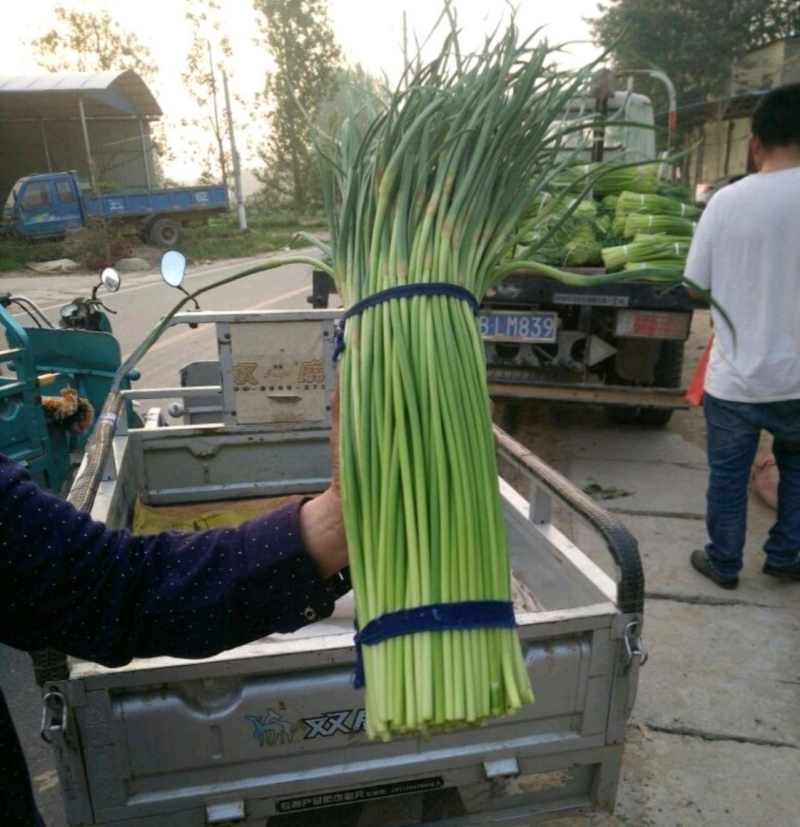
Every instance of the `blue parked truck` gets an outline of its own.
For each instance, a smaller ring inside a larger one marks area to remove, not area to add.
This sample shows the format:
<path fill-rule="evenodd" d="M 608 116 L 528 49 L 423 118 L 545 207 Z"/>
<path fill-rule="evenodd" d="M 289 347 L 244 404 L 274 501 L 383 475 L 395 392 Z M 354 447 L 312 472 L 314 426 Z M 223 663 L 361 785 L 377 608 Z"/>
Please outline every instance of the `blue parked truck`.
<path fill-rule="evenodd" d="M 97 194 L 83 191 L 75 172 L 28 175 L 19 179 L 8 195 L 0 224 L 0 233 L 30 240 L 63 237 L 68 231 L 84 226 L 93 219 L 112 221 L 128 233 L 137 234 L 154 245 L 169 248 L 180 243 L 182 226 L 204 226 L 210 217 L 228 210 L 228 196 L 224 187 L 213 185 Z"/>

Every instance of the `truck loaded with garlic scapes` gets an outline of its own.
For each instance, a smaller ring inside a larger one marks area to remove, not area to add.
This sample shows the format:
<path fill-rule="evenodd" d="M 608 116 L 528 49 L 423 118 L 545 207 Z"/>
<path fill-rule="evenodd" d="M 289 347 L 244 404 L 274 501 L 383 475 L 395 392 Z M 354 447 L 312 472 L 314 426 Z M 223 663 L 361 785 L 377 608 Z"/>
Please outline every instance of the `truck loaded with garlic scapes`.
<path fill-rule="evenodd" d="M 669 165 L 657 158 L 653 109 L 649 97 L 630 91 L 613 93 L 603 102 L 604 128 L 577 130 L 565 153 L 571 153 L 577 163 L 532 197 L 530 208 L 519 229 L 518 258 L 525 258 L 588 276 L 648 269 L 649 275 L 590 288 L 569 286 L 526 268 L 517 269 L 489 290 L 482 304 L 481 321 L 491 396 L 506 403 L 504 426 L 512 429 L 519 405 L 532 398 L 602 404 L 610 420 L 665 426 L 675 410 L 686 406 L 681 386 L 685 343 L 690 331 L 693 311 L 707 305 L 690 296 L 685 286 L 662 282 L 651 270 L 682 272 L 699 212 L 686 188 L 669 180 Z M 575 100 L 562 121 L 590 122 L 593 111 L 600 111 L 599 101 L 590 97 Z M 326 308 L 335 286 L 325 273 L 316 271 L 309 303 Z"/>

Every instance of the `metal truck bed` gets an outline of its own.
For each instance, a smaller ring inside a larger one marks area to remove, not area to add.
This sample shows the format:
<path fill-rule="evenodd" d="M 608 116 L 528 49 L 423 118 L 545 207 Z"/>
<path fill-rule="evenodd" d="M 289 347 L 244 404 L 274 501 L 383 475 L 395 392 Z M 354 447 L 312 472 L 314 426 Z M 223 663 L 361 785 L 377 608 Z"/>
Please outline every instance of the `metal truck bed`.
<path fill-rule="evenodd" d="M 363 692 L 353 689 L 353 615 L 351 595 L 339 600 L 334 615 L 291 635 L 275 635 L 202 661 L 161 658 L 138 660 L 117 669 L 71 660 L 68 679 L 49 685 L 47 731 L 55 746 L 70 824 L 165 825 L 245 824 L 357 826 L 381 805 L 386 827 L 398 813 L 403 824 L 470 825 L 526 825 L 562 814 L 613 809 L 627 721 L 634 702 L 640 664 L 643 583 L 635 542 L 617 521 L 503 432 L 498 431 L 499 454 L 530 483 L 530 500 L 500 479 L 514 573 L 535 595 L 541 610 L 518 614 L 519 632 L 537 703 L 487 725 L 421 738 L 400 738 L 388 743 L 369 741 L 364 733 Z M 219 423 L 146 428 L 119 434 L 92 514 L 114 526 L 128 526 L 136 497 L 153 506 L 322 491 L 329 479 L 327 402 L 333 311 L 309 311 L 300 313 L 192 314 L 176 317 L 176 323 L 214 322 L 220 347 L 221 385 L 189 389 L 135 390 L 132 397 L 209 397 L 223 400 Z M 621 570 L 617 584 L 551 524 L 551 500 L 601 532 Z M 268 380 L 245 393 L 246 378 L 282 369 L 282 390 Z M 297 364 L 319 371 L 300 384 L 287 378 Z M 263 423 L 253 422 L 257 408 L 266 410 Z"/>

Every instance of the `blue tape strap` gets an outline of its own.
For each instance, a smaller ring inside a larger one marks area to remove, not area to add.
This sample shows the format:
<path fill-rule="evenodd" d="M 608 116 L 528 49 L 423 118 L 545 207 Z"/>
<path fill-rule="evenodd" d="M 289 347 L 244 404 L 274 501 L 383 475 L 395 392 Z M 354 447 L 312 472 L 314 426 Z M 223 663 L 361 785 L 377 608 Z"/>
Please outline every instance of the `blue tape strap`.
<path fill-rule="evenodd" d="M 333 360 L 336 362 L 344 349 L 344 332 L 346 320 L 362 313 L 369 308 L 397 298 L 407 298 L 415 296 L 429 296 L 440 295 L 460 299 L 468 303 L 474 315 L 478 316 L 480 311 L 479 303 L 475 296 L 466 288 L 454 284 L 437 282 L 433 283 L 407 284 L 392 287 L 366 297 L 349 308 L 345 313 L 336 330 Z"/>
<path fill-rule="evenodd" d="M 364 684 L 362 646 L 371 646 L 395 637 L 424 632 L 494 628 L 516 628 L 513 603 L 509 601 L 490 600 L 435 604 L 396 611 L 382 615 L 368 622 L 354 637 L 356 648 L 356 666 L 354 678 L 354 688 L 362 688 Z"/>
<path fill-rule="evenodd" d="M 433 283 L 406 284 L 393 287 L 368 296 L 355 304 L 346 311 L 343 317 L 344 320 L 361 313 L 368 308 L 396 298 L 406 298 L 416 296 L 425 296 L 440 295 L 460 299 L 469 303 L 475 315 L 479 315 L 479 303 L 473 294 L 465 288 L 454 284 L 437 282 Z"/>

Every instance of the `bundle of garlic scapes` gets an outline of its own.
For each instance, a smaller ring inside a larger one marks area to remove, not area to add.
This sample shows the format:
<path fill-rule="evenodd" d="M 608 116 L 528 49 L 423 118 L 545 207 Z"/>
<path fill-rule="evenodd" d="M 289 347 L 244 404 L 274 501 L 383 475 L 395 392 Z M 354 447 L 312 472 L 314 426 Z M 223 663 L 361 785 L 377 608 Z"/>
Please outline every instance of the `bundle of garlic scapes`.
<path fill-rule="evenodd" d="M 441 54 L 427 64 L 416 58 L 388 101 L 361 101 L 328 135 L 317 135 L 331 240 L 323 266 L 332 276 L 348 310 L 340 362 L 340 479 L 366 691 L 366 725 L 369 736 L 387 739 L 398 733 L 430 732 L 509 713 L 534 700 L 514 623 L 507 538 L 501 505 L 481 337 L 476 320 L 477 306 L 490 286 L 521 265 L 573 285 L 591 286 L 629 276 L 578 276 L 517 256 L 520 220 L 535 193 L 572 165 L 579 150 L 564 152 L 575 124 L 557 126 L 570 101 L 585 89 L 593 66 L 575 74 L 554 68 L 549 46 L 519 39 L 514 23 L 475 53 L 462 53 L 450 4 L 442 17 L 451 23 Z M 537 242 L 560 230 L 558 221 Z"/>

